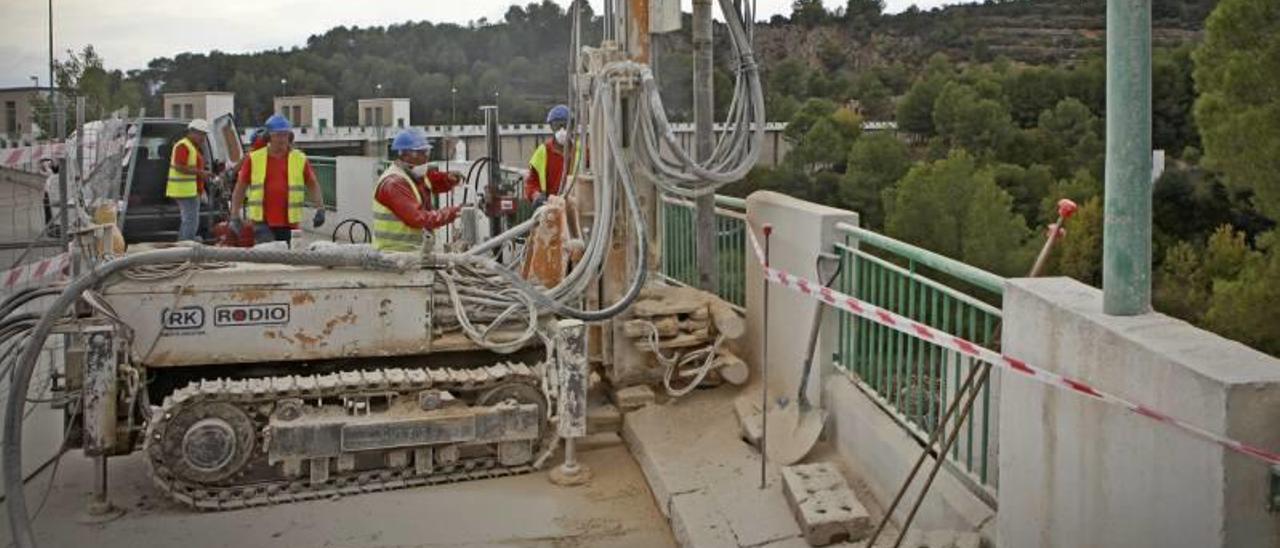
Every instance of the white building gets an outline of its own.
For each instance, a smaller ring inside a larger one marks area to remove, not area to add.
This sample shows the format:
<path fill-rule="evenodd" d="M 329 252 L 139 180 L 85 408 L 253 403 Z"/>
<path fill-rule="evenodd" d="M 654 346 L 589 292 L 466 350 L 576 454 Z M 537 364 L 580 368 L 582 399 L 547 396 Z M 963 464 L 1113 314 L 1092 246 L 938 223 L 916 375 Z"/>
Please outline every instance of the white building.
<path fill-rule="evenodd" d="M 403 128 L 410 126 L 410 98 L 374 98 L 358 100 L 358 125 L 364 127 L 371 126 Z"/>
<path fill-rule="evenodd" d="M 283 115 L 295 126 L 303 128 L 312 128 L 323 130 L 334 126 L 334 116 L 333 97 L 326 95 L 307 95 L 303 96 L 295 96 L 275 97 L 273 103 L 273 112 Z"/>
<path fill-rule="evenodd" d="M 163 115 L 168 118 L 183 119 L 191 119 L 200 118 L 208 120 L 212 120 L 224 115 L 231 115 L 234 111 L 234 93 L 230 92 L 207 91 L 199 92 L 165 93 Z"/>

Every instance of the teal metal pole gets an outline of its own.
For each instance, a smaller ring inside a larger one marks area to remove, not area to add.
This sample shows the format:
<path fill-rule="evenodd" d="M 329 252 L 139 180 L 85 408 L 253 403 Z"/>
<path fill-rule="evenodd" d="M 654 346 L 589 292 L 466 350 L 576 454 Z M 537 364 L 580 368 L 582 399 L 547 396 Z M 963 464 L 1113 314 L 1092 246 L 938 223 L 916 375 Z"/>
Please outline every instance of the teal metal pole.
<path fill-rule="evenodd" d="M 1128 316 L 1151 312 L 1152 179 L 1151 112 L 1151 0 L 1107 0 L 1107 49 L 1105 208 L 1103 273 L 1104 311 L 1107 315 Z"/>

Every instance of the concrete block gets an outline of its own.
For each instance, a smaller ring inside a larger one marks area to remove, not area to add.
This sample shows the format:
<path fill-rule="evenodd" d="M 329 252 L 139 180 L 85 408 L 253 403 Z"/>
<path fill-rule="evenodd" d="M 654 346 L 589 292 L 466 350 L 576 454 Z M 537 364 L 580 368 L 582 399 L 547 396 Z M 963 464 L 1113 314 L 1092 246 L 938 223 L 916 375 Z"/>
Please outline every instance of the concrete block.
<path fill-rule="evenodd" d="M 656 395 L 652 389 L 646 385 L 638 385 L 619 389 L 614 392 L 614 400 L 618 407 L 625 411 L 631 411 L 652 404 L 656 399 Z"/>
<path fill-rule="evenodd" d="M 615 406 L 611 404 L 594 405 L 588 409 L 587 419 L 588 423 L 588 432 L 592 433 L 605 432 L 620 432 L 622 424 L 622 415 L 619 409 Z"/>
<path fill-rule="evenodd" d="M 825 546 L 836 542 L 861 540 L 870 534 L 873 525 L 866 509 L 857 499 L 836 467 L 827 463 L 786 466 L 782 470 L 784 494 L 805 539 L 813 546 Z"/>
<path fill-rule="evenodd" d="M 737 548 L 739 545 L 728 522 L 708 496 L 700 491 L 677 495 L 671 499 L 671 517 L 672 531 L 678 544 L 684 548 Z"/>
<path fill-rule="evenodd" d="M 906 548 L 981 548 L 981 537 L 977 532 L 939 531 L 911 531 L 902 546 Z"/>
<path fill-rule="evenodd" d="M 734 408 L 743 440 L 755 448 L 759 448 L 762 435 L 763 423 L 763 413 L 761 412 L 758 392 L 753 396 L 749 391 L 734 400 Z"/>

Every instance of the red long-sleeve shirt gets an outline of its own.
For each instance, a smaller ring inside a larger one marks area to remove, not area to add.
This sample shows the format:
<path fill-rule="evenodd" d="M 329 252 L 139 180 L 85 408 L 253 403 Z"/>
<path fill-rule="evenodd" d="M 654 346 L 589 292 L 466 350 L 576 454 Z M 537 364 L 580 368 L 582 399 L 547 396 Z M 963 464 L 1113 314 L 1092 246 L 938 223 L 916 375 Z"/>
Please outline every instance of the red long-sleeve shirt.
<path fill-rule="evenodd" d="M 425 184 L 410 182 L 399 176 L 392 176 L 379 185 L 375 193 L 376 201 L 389 209 L 405 224 L 415 228 L 434 229 L 445 224 L 444 217 L 432 209 L 432 204 Z M 431 193 L 443 193 L 451 191 L 456 184 L 452 181 L 447 173 L 436 171 L 426 173 Z M 423 199 L 419 201 L 409 184 L 415 184 Z"/>
<path fill-rule="evenodd" d="M 553 137 L 546 141 L 545 146 L 547 150 L 546 169 L 548 180 L 546 195 L 558 195 L 565 165 L 565 156 L 563 150 Z M 530 167 L 525 183 L 525 199 L 532 202 L 536 194 L 542 192 L 541 183 L 537 171 Z"/>

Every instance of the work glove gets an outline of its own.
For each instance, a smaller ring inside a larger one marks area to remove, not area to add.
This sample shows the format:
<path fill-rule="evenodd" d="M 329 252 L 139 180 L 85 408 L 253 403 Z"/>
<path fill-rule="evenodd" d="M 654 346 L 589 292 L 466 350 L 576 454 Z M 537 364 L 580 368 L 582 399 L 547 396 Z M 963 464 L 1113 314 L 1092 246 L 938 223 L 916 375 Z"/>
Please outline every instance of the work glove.
<path fill-rule="evenodd" d="M 448 225 L 458 218 L 461 206 L 453 206 L 437 210 L 432 211 L 428 213 L 427 228 L 433 230 Z"/>
<path fill-rule="evenodd" d="M 324 225 L 325 221 L 325 209 L 317 209 L 313 219 L 313 227 L 318 228 Z"/>

